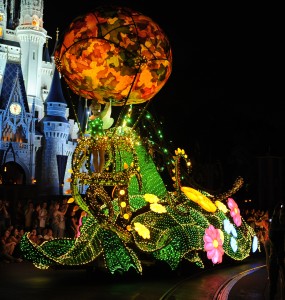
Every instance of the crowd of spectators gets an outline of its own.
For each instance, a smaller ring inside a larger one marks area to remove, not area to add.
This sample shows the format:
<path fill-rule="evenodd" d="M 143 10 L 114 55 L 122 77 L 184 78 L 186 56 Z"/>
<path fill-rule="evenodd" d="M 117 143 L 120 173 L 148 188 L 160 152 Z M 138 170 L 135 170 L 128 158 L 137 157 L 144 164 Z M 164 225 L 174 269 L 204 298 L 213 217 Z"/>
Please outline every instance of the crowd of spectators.
<path fill-rule="evenodd" d="M 24 203 L 20 201 L 16 203 L 15 207 L 11 207 L 9 202 L 0 198 L 0 260 L 6 263 L 15 262 L 22 262 L 20 247 L 19 243 L 23 235 L 27 232 L 31 241 L 36 244 L 40 244 L 51 239 L 65 237 L 74 238 L 77 236 L 79 228 L 79 221 L 81 214 L 81 212 L 75 204 L 68 204 L 66 197 L 60 200 L 55 200 L 48 203 L 47 201 L 35 202 L 28 198 Z"/>
<path fill-rule="evenodd" d="M 246 209 L 242 214 L 243 217 L 250 226 L 254 229 L 259 240 L 262 246 L 264 246 L 269 237 L 268 232 L 269 234 L 269 223 L 270 225 L 269 219 L 269 215 L 268 210 L 263 210 L 257 209 L 251 208 L 253 209 Z"/>
<path fill-rule="evenodd" d="M 261 246 L 261 250 L 265 255 L 267 270 L 268 272 L 269 268 L 269 262 L 271 250 L 271 244 L 269 236 L 270 223 L 269 214 L 268 210 L 261 210 L 259 209 L 257 210 L 253 208 L 250 210 L 248 209 L 243 212 L 243 216 L 246 221 L 254 230 L 255 231 Z"/>

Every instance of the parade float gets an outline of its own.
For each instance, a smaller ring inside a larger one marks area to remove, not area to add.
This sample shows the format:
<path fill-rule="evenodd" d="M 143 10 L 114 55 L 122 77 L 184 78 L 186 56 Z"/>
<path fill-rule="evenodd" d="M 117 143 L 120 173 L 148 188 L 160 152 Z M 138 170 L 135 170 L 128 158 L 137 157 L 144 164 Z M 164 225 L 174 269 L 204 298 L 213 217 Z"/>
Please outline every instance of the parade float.
<path fill-rule="evenodd" d="M 113 126 L 105 126 L 103 135 L 97 135 L 90 129 L 82 133 L 72 157 L 72 168 L 70 172 L 70 190 L 65 192 L 70 195 L 69 203 L 74 202 L 82 211 L 77 238 L 59 238 L 37 245 L 30 240 L 28 232 L 21 240 L 21 249 L 25 259 L 32 261 L 35 266 L 42 269 L 59 266 L 78 266 L 91 265 L 98 266 L 98 261 L 103 261 L 103 267 L 111 273 L 128 271 L 134 268 L 138 273 L 143 274 L 143 266 L 142 262 L 145 257 L 168 264 L 171 270 L 175 270 L 183 261 L 203 268 L 207 260 L 214 264 L 221 264 L 226 257 L 236 260 L 244 260 L 260 247 L 254 230 L 244 221 L 234 197 L 235 193 L 242 187 L 243 179 L 238 177 L 230 190 L 218 195 L 214 195 L 199 187 L 185 184 L 187 175 L 183 170 L 191 171 L 191 163 L 185 151 L 179 147 L 172 153 L 166 148 L 161 146 L 162 136 L 159 127 L 155 127 L 156 133 L 146 127 L 154 121 L 147 109 L 150 102 L 166 83 L 172 71 L 172 55 L 170 43 L 164 32 L 152 19 L 132 9 L 120 7 L 99 7 L 93 11 L 74 19 L 63 36 L 55 52 L 56 67 L 73 93 L 85 99 L 96 99 L 102 106 L 111 103 L 111 107 L 120 107 L 120 112 L 115 122 L 109 122 Z M 103 172 L 94 172 L 92 165 L 92 149 L 104 147 L 105 155 Z M 173 185 L 169 188 L 160 172 L 162 168 L 169 171 L 169 179 Z M 105 119 L 111 119 L 109 108 L 105 115 Z"/>

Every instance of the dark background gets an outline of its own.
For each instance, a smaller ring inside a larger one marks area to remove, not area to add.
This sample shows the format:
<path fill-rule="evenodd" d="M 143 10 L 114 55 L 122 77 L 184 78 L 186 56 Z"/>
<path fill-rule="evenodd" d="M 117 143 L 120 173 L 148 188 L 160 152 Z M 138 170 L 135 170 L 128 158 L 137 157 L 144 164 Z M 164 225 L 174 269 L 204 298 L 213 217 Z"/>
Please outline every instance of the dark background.
<path fill-rule="evenodd" d="M 281 88 L 283 82 L 281 74 L 284 64 L 283 56 L 284 36 L 281 32 L 281 8 L 258 3 L 258 5 L 239 2 L 214 4 L 205 2 L 198 4 L 193 4 L 186 1 L 167 2 L 154 0 L 126 1 L 96 1 L 82 0 L 75 5 L 70 2 L 65 4 L 67 8 L 60 8 L 51 1 L 45 1 L 44 16 L 44 27 L 52 38 L 48 45 L 52 49 L 55 39 L 55 34 L 57 27 L 62 34 L 74 18 L 90 11 L 103 4 L 113 4 L 130 7 L 148 16 L 160 26 L 169 38 L 173 53 L 173 68 L 171 76 L 160 92 L 152 99 L 149 109 L 162 124 L 166 140 L 173 149 L 179 147 L 185 149 L 192 161 L 205 168 L 200 177 L 214 166 L 222 170 L 225 188 L 231 185 L 237 176 L 242 176 L 245 180 L 245 189 L 249 197 L 257 195 L 256 189 L 258 172 L 257 167 L 258 157 L 270 156 L 284 157 L 283 131 L 284 127 L 284 94 Z M 215 189 L 215 183 L 205 180 L 205 184 Z M 64 5 L 61 1 L 60 6 Z"/>

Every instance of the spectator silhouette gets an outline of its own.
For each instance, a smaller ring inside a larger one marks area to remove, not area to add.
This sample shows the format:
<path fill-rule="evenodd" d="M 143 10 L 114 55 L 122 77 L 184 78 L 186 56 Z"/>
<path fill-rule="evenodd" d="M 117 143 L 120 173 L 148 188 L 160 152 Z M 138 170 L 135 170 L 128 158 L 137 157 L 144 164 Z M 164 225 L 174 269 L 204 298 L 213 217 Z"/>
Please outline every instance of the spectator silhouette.
<path fill-rule="evenodd" d="M 1 198 L 0 200 L 0 235 L 4 234 L 6 227 L 6 221 L 5 223 L 6 216 L 8 213 L 6 209 L 6 207 L 5 203 Z"/>
<path fill-rule="evenodd" d="M 65 216 L 67 209 L 68 206 L 66 206 L 64 211 L 61 211 L 60 208 L 60 203 L 56 203 L 54 207 L 53 217 L 52 222 L 52 228 L 54 237 L 59 238 L 60 238 L 64 237 L 65 231 Z"/>
<path fill-rule="evenodd" d="M 285 208 L 283 203 L 278 203 L 274 209 L 269 229 L 270 248 L 269 267 L 269 288 L 270 300 L 275 299 L 277 292 L 278 282 L 280 282 L 279 275 L 283 276 L 283 280 L 285 277 L 284 260 L 284 244 L 285 222 Z M 284 282 L 282 281 L 283 286 L 280 288 L 284 291 Z"/>
<path fill-rule="evenodd" d="M 76 236 L 78 224 L 77 223 L 76 211 L 76 207 L 72 206 L 70 206 L 67 212 L 66 217 L 66 225 L 65 236 L 71 238 L 75 238 Z"/>
<path fill-rule="evenodd" d="M 46 226 L 46 222 L 48 217 L 47 202 L 45 200 L 41 205 L 41 209 L 40 207 L 38 218 L 39 216 L 39 229 L 38 227 L 39 234 L 43 235 L 43 231 Z"/>
<path fill-rule="evenodd" d="M 30 231 L 32 228 L 32 219 L 34 211 L 34 205 L 32 201 L 29 201 L 27 205 L 27 208 L 25 210 L 25 214 L 24 212 L 25 218 L 25 231 Z"/>
<path fill-rule="evenodd" d="M 13 224 L 17 227 L 24 227 L 25 221 L 24 208 L 21 201 L 18 201 L 16 206 L 15 213 L 15 224 Z"/>

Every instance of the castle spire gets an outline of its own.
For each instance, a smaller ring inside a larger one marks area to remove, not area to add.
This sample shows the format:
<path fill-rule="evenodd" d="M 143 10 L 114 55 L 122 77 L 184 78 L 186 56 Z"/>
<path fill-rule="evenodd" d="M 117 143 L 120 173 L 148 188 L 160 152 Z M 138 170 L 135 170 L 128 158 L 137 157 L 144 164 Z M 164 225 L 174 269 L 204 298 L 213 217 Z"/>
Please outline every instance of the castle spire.
<path fill-rule="evenodd" d="M 55 51 L 57 47 L 59 38 L 59 30 L 57 27 L 56 34 L 56 39 L 53 52 L 52 55 L 53 57 L 55 52 Z"/>
<path fill-rule="evenodd" d="M 61 85 L 59 73 L 56 67 L 55 69 L 50 90 L 48 95 L 46 99 L 46 103 L 53 102 L 59 102 L 65 104 L 66 104 L 66 101 L 63 94 Z"/>

